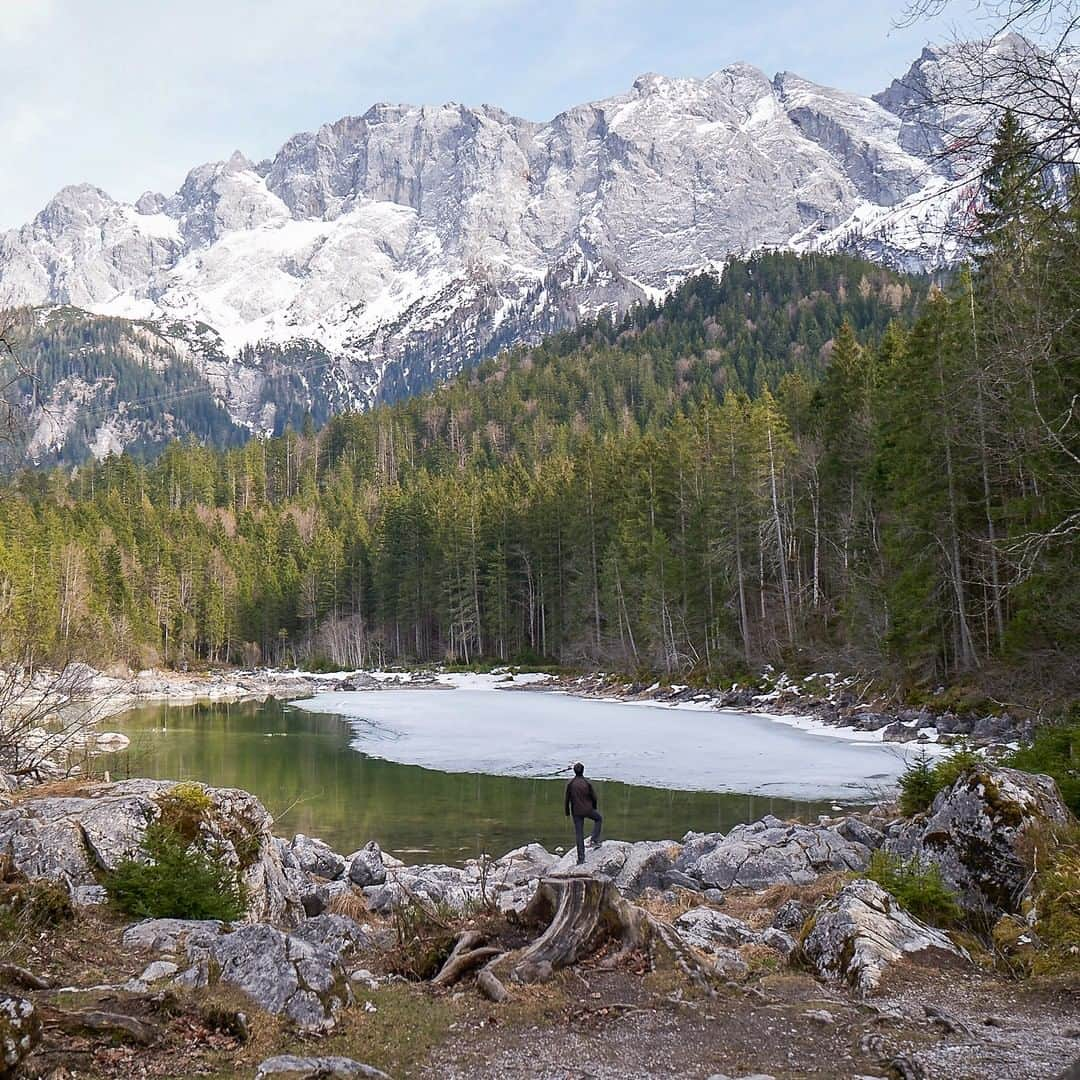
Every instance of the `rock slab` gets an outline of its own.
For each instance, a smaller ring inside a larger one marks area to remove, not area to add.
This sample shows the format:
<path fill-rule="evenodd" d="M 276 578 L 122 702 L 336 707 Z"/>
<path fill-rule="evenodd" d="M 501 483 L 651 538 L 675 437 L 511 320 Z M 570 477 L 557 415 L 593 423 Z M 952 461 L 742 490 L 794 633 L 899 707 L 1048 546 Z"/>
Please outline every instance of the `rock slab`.
<path fill-rule="evenodd" d="M 844 981 L 865 997 L 878 990 L 886 973 L 895 966 L 920 955 L 928 961 L 935 954 L 967 959 L 966 954 L 941 931 L 928 926 L 905 911 L 893 897 L 872 880 L 860 879 L 850 883 L 835 897 L 824 904 L 812 918 L 812 924 L 802 943 L 802 954 L 819 976 L 835 981 Z"/>
<path fill-rule="evenodd" d="M 255 1080 L 346 1080 L 359 1077 L 391 1080 L 387 1074 L 369 1065 L 345 1057 L 299 1057 L 291 1055 L 280 1055 L 265 1060 L 259 1066 L 255 1074 Z"/>

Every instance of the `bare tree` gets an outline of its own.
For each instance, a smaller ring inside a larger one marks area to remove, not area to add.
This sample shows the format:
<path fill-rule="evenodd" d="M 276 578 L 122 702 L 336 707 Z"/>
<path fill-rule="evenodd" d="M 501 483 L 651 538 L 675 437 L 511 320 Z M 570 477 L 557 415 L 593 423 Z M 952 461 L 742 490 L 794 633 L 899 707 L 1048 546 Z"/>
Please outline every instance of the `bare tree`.
<path fill-rule="evenodd" d="M 931 136 L 936 157 L 957 176 L 981 165 L 983 155 L 992 142 L 1002 110 L 1009 108 L 1040 146 L 1039 160 L 1045 168 L 1072 169 L 1080 157 L 1080 57 L 1077 52 L 1077 32 L 1080 27 L 1080 0 L 975 0 L 972 11 L 985 32 L 977 41 L 955 35 L 941 60 L 928 75 L 902 80 L 891 92 L 905 98 L 901 112 L 920 124 Z M 909 25 L 941 16 L 953 8 L 955 0 L 909 0 L 898 23 Z"/>
<path fill-rule="evenodd" d="M 0 444 L 11 453 L 18 445 L 24 422 L 26 390 L 28 386 L 32 395 L 36 397 L 37 380 L 36 375 L 22 357 L 17 346 L 25 331 L 29 315 L 25 309 L 8 309 L 0 312 Z"/>
<path fill-rule="evenodd" d="M 85 772 L 90 758 L 98 751 L 95 728 L 99 720 L 113 711 L 117 691 L 100 693 L 95 684 L 98 673 L 84 664 L 71 662 L 58 669 L 35 668 L 26 656 L 21 663 L 10 660 L 0 671 L 0 771 L 19 785 L 28 784 Z"/>

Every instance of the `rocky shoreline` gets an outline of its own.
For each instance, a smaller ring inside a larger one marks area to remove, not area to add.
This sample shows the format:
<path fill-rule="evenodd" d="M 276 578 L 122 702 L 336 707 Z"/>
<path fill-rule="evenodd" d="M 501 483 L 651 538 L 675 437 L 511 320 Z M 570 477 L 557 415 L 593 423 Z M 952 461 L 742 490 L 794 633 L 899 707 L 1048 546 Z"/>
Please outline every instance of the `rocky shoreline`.
<path fill-rule="evenodd" d="M 672 706 L 688 705 L 749 712 L 802 722 L 797 726 L 835 728 L 838 735 L 870 733 L 886 742 L 952 745 L 960 741 L 975 747 L 986 748 L 1030 739 L 1035 726 L 1031 720 L 1007 712 L 959 711 L 948 708 L 898 708 L 866 692 L 869 684 L 855 676 L 813 675 L 800 680 L 767 671 L 766 689 L 734 685 L 726 690 L 698 688 L 690 685 L 634 682 L 603 673 L 562 677 L 523 689 L 534 690 L 558 690 L 580 696 L 623 701 L 649 701 Z"/>
<path fill-rule="evenodd" d="M 974 956 L 973 943 L 918 920 L 867 874 L 876 852 L 932 859 L 968 917 L 1025 927 L 1018 949 L 1039 937 L 1030 867 L 1033 841 L 1071 819 L 1052 780 L 986 764 L 963 775 L 921 817 L 902 819 L 889 804 L 808 824 L 768 817 L 721 833 L 691 833 L 678 840 L 631 843 L 612 839 L 590 850 L 584 867 L 534 844 L 462 866 L 404 866 L 372 841 L 345 855 L 304 834 L 280 838 L 259 799 L 242 791 L 142 779 L 110 784 L 68 782 L 63 791 L 30 792 L 0 813 L 0 861 L 8 910 L 42 884 L 63 890 L 82 934 L 105 933 L 113 944 L 99 970 L 78 974 L 55 964 L 39 939 L 13 964 L 1 965 L 0 1034 L 27 1076 L 69 1076 L 50 1071 L 68 1050 L 101 1045 L 98 1076 L 134 1075 L 110 1070 L 105 1047 L 121 1040 L 165 1053 L 173 1028 L 160 1006 L 216 1015 L 223 1046 L 240 1057 L 267 1043 L 251 1029 L 275 1031 L 275 1053 L 229 1074 L 267 1077 L 549 1075 L 513 1065 L 514 1054 L 546 1029 L 532 1018 L 511 1043 L 493 1041 L 490 1067 L 464 1065 L 431 1048 L 425 1061 L 394 1073 L 353 1057 L 311 1056 L 312 1037 L 332 1046 L 343 1030 L 364 1032 L 377 1011 L 412 994 L 421 1009 L 445 1009 L 511 1026 L 542 984 L 573 1002 L 576 982 L 611 986 L 591 993 L 633 1044 L 636 1014 L 664 1011 L 680 1034 L 667 1075 L 720 1077 L 744 1061 L 717 1032 L 722 1011 L 734 1027 L 765 1006 L 803 1035 L 784 1056 L 765 1040 L 756 1051 L 755 1075 L 898 1077 L 1056 1077 L 1080 1051 L 1070 994 L 1032 990 L 1030 999 L 994 971 L 992 958 Z M 178 803 L 197 808 L 197 841 L 242 875 L 245 909 L 242 920 L 155 918 L 124 920 L 107 902 L 106 885 L 124 859 L 140 856 L 148 827 L 174 812 Z M 441 944 L 429 971 L 402 975 L 401 956 L 426 933 Z M 598 1061 L 592 1075 L 654 1076 L 652 1043 L 638 1047 L 637 1069 L 614 1052 L 615 1071 Z M 467 1056 L 473 1048 L 447 1029 L 439 1046 Z M 62 1000 L 109 1000 L 109 1009 L 62 1009 Z M 940 979 L 955 987 L 946 1009 L 940 1004 Z M 993 1025 L 975 1015 L 994 1000 Z M 625 995 L 647 993 L 648 1004 L 626 1004 Z M 33 1021 L 52 1018 L 65 1035 Z M 73 1027 L 84 1042 L 67 1046 Z M 220 996 L 233 1003 L 222 1020 Z"/>
<path fill-rule="evenodd" d="M 814 675 L 798 680 L 766 670 L 765 689 L 734 685 L 727 689 L 709 689 L 680 684 L 637 683 L 603 673 L 568 676 L 539 676 L 511 689 L 530 692 L 561 692 L 588 698 L 744 711 L 796 722 L 807 728 L 834 728 L 837 734 L 871 734 L 882 741 L 948 745 L 960 742 L 982 748 L 1014 743 L 1031 737 L 1034 721 L 1008 712 L 960 711 L 948 708 L 896 708 L 866 692 L 868 684 L 854 676 Z M 288 670 L 221 671 L 200 675 L 155 670 L 141 672 L 130 678 L 110 676 L 86 668 L 87 697 L 93 701 L 101 719 L 147 704 L 253 700 L 270 697 L 286 700 L 332 691 L 378 690 L 384 688 L 452 686 L 452 677 L 437 669 L 319 674 Z M 506 678 L 512 670 L 495 668 L 491 675 Z"/>

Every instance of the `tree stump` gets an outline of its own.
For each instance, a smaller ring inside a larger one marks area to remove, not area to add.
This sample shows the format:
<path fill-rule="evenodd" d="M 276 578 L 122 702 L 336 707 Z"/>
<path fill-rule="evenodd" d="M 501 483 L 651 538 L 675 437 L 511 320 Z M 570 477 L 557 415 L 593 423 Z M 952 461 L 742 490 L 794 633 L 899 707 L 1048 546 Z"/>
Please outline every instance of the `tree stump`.
<path fill-rule="evenodd" d="M 546 877 L 540 880 L 535 894 L 520 916 L 523 923 L 543 929 L 539 936 L 523 949 L 506 954 L 492 961 L 485 970 L 496 978 L 521 984 L 546 981 L 558 970 L 570 966 L 591 955 L 609 941 L 617 941 L 621 946 L 618 954 L 609 961 L 613 965 L 635 950 L 647 951 L 654 960 L 658 949 L 668 954 L 688 976 L 705 982 L 705 973 L 673 929 L 661 923 L 644 910 L 624 899 L 611 879 L 602 875 L 571 875 Z"/>

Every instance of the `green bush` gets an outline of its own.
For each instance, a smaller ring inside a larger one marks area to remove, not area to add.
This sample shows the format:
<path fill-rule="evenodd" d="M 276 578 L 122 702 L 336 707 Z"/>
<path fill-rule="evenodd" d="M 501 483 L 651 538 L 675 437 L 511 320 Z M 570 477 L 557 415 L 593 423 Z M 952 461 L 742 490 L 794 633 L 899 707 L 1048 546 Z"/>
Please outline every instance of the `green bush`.
<path fill-rule="evenodd" d="M 918 918 L 937 926 L 953 926 L 961 919 L 961 912 L 954 893 L 943 882 L 938 865 L 932 861 L 924 863 L 917 857 L 906 859 L 877 849 L 873 855 L 866 875 L 895 897 L 900 904 Z"/>
<path fill-rule="evenodd" d="M 925 751 L 921 751 L 908 764 L 900 779 L 901 794 L 899 800 L 899 806 L 902 814 L 910 816 L 928 809 L 939 792 L 950 787 L 962 773 L 979 765 L 982 759 L 972 751 L 960 749 L 934 763 Z"/>
<path fill-rule="evenodd" d="M 244 894 L 237 870 L 216 853 L 204 850 L 183 835 L 176 827 L 157 822 L 148 827 L 142 845 L 145 860 L 127 858 L 105 877 L 104 884 L 111 901 L 125 913 L 138 917 L 164 917 L 231 921 L 240 917 L 244 910 Z"/>
<path fill-rule="evenodd" d="M 1050 775 L 1057 783 L 1064 800 L 1074 814 L 1080 817 L 1080 717 L 1075 716 L 1080 707 L 1073 709 L 1073 717 L 1067 722 L 1045 726 L 1038 730 L 1032 743 L 1003 758 L 1002 764 L 1029 772 Z"/>

